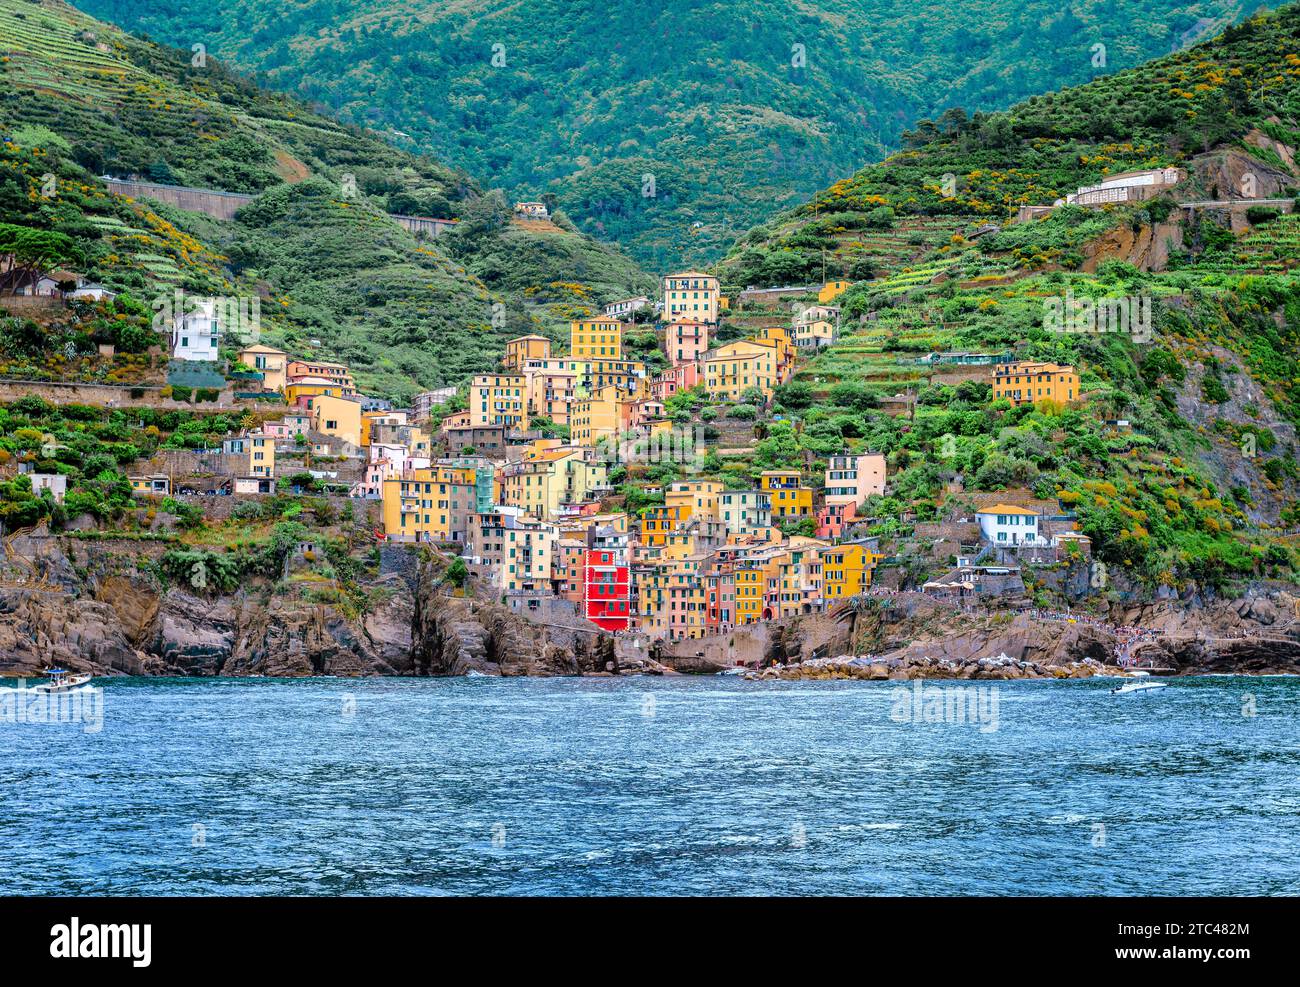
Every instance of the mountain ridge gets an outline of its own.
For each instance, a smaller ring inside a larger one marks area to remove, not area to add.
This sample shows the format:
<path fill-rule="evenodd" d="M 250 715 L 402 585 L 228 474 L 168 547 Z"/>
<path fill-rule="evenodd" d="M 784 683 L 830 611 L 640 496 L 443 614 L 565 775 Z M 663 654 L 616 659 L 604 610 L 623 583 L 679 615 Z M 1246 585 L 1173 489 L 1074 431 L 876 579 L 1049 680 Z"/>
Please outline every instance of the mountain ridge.
<path fill-rule="evenodd" d="M 527 198 L 549 194 L 586 231 L 620 243 L 642 262 L 657 269 L 713 261 L 745 230 L 892 148 L 911 121 L 956 104 L 993 110 L 1035 93 L 1131 66 L 1242 16 L 1242 5 L 1126 0 L 1063 7 L 1046 1 L 981 0 L 957 5 L 938 18 L 904 0 L 831 0 L 817 5 L 748 0 L 740 5 L 678 1 L 652 6 L 561 2 L 557 0 L 467 0 L 439 10 L 416 0 L 376 0 L 298 5 L 291 20 L 273 6 L 248 0 L 167 0 L 144 6 L 124 0 L 83 0 L 84 9 L 180 45 L 203 42 L 274 87 L 320 102 L 350 121 L 386 129 L 409 146 L 425 148 Z"/>

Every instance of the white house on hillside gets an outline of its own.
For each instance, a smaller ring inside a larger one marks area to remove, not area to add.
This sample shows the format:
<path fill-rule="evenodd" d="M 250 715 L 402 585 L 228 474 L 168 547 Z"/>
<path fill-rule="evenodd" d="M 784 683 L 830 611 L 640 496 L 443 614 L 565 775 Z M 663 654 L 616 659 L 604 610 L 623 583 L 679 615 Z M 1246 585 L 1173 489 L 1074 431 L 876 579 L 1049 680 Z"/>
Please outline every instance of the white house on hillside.
<path fill-rule="evenodd" d="M 199 361 L 216 361 L 218 357 L 218 345 L 220 330 L 216 299 L 188 299 L 187 311 L 176 315 L 173 325 L 172 338 L 172 355 L 175 359 Z"/>
<path fill-rule="evenodd" d="M 996 546 L 1004 547 L 1020 545 L 1039 546 L 1049 546 L 1049 539 L 1042 534 L 1039 515 L 1033 510 L 1009 504 L 997 504 L 975 513 L 983 538 Z"/>

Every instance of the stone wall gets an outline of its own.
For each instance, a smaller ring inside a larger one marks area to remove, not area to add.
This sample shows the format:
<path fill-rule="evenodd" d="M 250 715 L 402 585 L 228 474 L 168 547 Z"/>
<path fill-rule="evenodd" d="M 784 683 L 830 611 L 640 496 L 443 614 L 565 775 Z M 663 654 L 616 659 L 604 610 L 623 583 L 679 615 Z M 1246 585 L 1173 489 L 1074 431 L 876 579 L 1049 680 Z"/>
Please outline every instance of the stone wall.
<path fill-rule="evenodd" d="M 81 404 L 102 407 L 149 407 L 171 410 L 216 411 L 250 407 L 257 402 L 235 398 L 232 390 L 228 388 L 221 392 L 217 401 L 193 404 L 162 397 L 160 387 L 147 385 L 125 386 L 85 383 L 0 380 L 0 403 L 11 402 L 27 396 L 37 396 L 53 404 Z M 133 392 L 141 396 L 133 397 Z"/>

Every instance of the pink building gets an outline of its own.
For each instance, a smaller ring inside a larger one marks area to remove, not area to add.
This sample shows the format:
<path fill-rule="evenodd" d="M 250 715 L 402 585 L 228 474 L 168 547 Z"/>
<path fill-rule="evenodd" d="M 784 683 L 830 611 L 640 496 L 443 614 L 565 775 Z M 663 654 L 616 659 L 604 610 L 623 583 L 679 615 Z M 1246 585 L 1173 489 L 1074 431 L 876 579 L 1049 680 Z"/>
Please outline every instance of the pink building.
<path fill-rule="evenodd" d="M 683 319 L 668 323 L 665 336 L 665 350 L 670 363 L 675 366 L 687 363 L 694 363 L 708 348 L 709 343 L 707 323 L 689 319 Z"/>
<path fill-rule="evenodd" d="M 700 381 L 699 363 L 691 362 L 676 366 L 653 377 L 650 384 L 652 393 L 658 400 L 665 401 L 679 390 L 689 390 L 699 385 Z"/>
<path fill-rule="evenodd" d="M 818 525 L 815 536 L 819 539 L 836 539 L 842 537 L 844 529 L 857 521 L 856 508 L 856 502 L 847 502 L 827 503 L 818 513 L 817 517 Z"/>

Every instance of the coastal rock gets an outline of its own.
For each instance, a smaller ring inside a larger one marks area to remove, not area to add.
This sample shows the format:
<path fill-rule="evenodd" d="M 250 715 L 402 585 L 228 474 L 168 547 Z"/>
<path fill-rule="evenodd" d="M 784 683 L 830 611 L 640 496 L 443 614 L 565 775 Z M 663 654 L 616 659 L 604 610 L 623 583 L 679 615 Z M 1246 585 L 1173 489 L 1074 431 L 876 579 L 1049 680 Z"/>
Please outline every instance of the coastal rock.
<path fill-rule="evenodd" d="M 44 669 L 55 665 L 78 671 L 88 671 L 97 675 L 145 674 L 147 656 L 136 650 L 118 624 L 113 609 L 106 604 L 83 598 L 75 598 L 58 591 L 6 587 L 0 589 L 0 674 L 8 676 L 37 676 Z"/>

